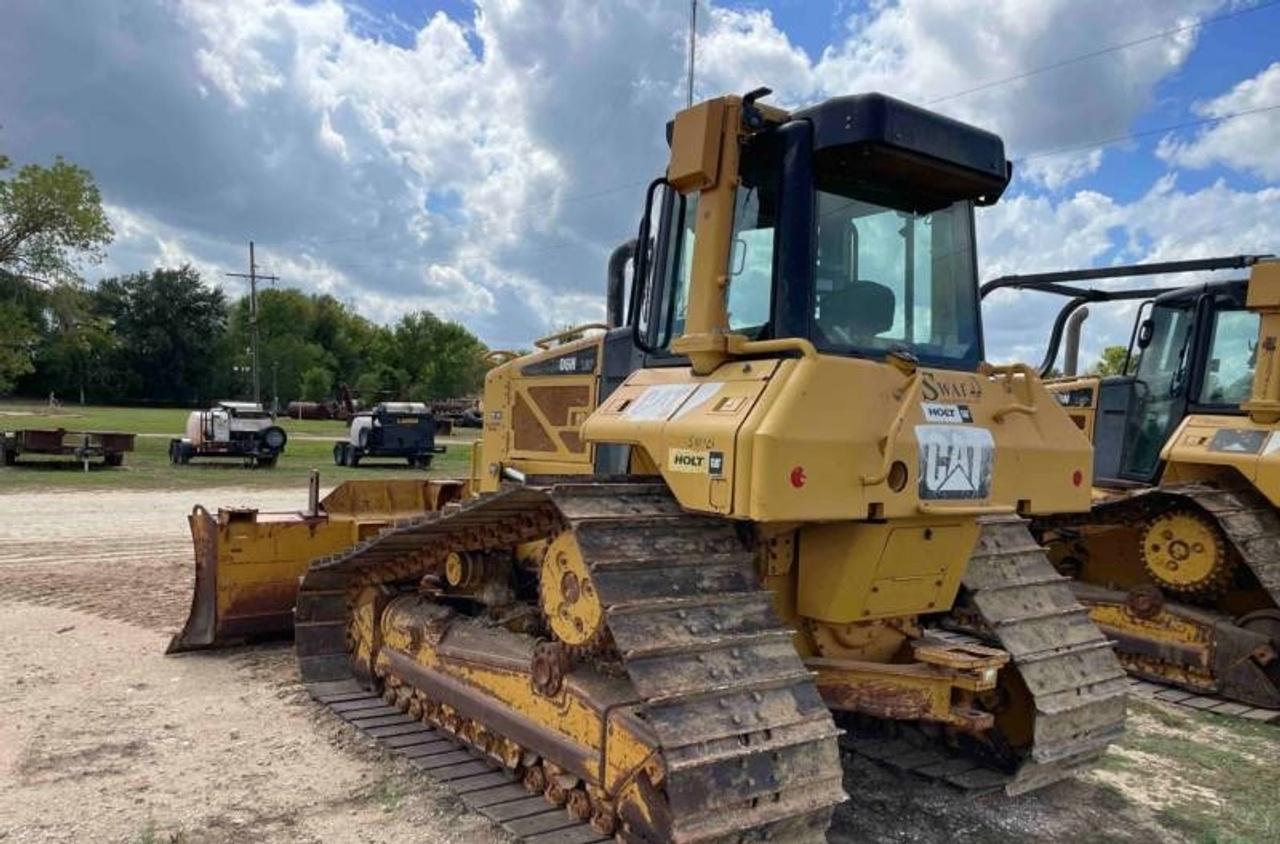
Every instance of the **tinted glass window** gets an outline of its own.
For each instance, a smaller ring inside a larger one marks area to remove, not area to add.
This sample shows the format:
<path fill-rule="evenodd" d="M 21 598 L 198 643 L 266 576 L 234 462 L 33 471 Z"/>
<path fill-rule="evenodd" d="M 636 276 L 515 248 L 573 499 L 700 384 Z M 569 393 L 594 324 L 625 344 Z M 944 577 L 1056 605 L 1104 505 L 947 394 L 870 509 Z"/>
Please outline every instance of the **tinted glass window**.
<path fill-rule="evenodd" d="M 975 268 L 968 203 L 958 203 L 926 214 L 883 206 L 850 193 L 819 189 L 817 193 L 817 251 L 815 271 L 815 342 L 822 350 L 878 356 L 896 347 L 911 352 L 926 363 L 976 365 L 980 356 Z"/>
<path fill-rule="evenodd" d="M 1220 310 L 1215 313 L 1204 378 L 1198 401 L 1205 404 L 1238 405 L 1250 398 L 1256 358 L 1256 345 L 1259 323 L 1259 314 L 1243 310 Z"/>

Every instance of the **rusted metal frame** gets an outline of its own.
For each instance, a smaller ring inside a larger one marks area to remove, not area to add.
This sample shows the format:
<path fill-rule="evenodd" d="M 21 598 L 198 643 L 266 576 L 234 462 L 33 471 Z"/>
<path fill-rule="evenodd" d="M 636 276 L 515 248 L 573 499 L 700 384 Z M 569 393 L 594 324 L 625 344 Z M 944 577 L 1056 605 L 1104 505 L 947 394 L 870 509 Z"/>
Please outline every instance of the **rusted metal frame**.
<path fill-rule="evenodd" d="M 970 704 L 974 693 L 992 690 L 996 684 L 996 665 L 967 670 L 923 663 L 890 664 L 838 659 L 812 658 L 805 661 L 805 666 L 816 671 L 818 689 L 831 708 L 894 720 L 920 720 L 949 725 L 967 732 L 979 733 L 994 726 L 993 715 L 976 711 Z M 1007 663 L 1007 655 L 999 664 Z"/>

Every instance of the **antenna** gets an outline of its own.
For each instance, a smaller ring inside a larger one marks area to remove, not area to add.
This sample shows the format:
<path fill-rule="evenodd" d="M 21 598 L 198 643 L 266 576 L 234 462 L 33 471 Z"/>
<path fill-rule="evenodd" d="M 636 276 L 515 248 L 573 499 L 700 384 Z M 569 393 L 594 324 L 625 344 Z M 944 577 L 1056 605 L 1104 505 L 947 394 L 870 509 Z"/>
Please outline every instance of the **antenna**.
<path fill-rule="evenodd" d="M 697 0 L 691 0 L 691 11 L 689 35 L 689 49 L 687 95 L 687 107 L 691 107 L 693 103 L 696 43 L 697 10 L 698 6 Z"/>

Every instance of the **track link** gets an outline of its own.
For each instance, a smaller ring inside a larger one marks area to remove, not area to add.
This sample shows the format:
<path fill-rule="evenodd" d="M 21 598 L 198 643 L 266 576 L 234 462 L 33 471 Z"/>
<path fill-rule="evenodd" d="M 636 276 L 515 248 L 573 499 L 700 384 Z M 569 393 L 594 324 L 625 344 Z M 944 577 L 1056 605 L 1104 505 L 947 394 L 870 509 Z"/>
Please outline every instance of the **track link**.
<path fill-rule="evenodd" d="M 434 729 L 390 706 L 352 680 L 308 684 L 308 690 L 315 699 L 390 753 L 406 758 L 412 766 L 446 787 L 468 806 L 527 844 L 602 844 L 613 839 L 595 832 L 586 822 L 572 818 L 564 809 L 548 804 L 541 795 L 532 795 L 510 771 L 494 766 L 492 762 L 446 733 Z"/>
<path fill-rule="evenodd" d="M 759 587 L 750 551 L 727 521 L 683 513 L 664 485 L 628 483 L 564 483 L 539 486 L 534 482 L 449 510 L 400 523 L 340 555 L 315 562 L 304 579 L 298 601 L 297 650 L 303 678 L 316 697 L 333 682 L 354 682 L 371 689 L 370 678 L 354 675 L 347 653 L 347 593 L 353 586 L 417 579 L 448 549 L 494 550 L 572 530 L 590 568 L 623 669 L 643 702 L 644 719 L 656 734 L 667 770 L 665 807 L 671 816 L 654 820 L 655 830 L 632 830 L 639 837 L 665 829 L 676 842 L 730 841 L 745 837 L 798 842 L 824 840 L 832 809 L 844 798 L 834 722 L 791 643 L 792 631 L 773 614 L 771 594 Z"/>

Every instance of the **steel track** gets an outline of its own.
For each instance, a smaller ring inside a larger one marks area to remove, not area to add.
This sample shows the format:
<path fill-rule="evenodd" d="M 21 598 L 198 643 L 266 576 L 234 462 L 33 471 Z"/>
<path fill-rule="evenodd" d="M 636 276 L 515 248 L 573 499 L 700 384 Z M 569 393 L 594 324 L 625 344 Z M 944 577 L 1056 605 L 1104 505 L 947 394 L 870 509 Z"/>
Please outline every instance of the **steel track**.
<path fill-rule="evenodd" d="M 1051 529 L 1130 523 L 1149 518 L 1181 503 L 1189 503 L 1214 521 L 1244 566 L 1254 577 L 1276 607 L 1280 607 L 1280 512 L 1255 489 L 1248 487 L 1221 487 L 1199 483 L 1189 483 L 1142 490 L 1121 498 L 1096 505 L 1092 514 L 1065 515 L 1044 520 L 1044 528 Z M 1222 714 L 1262 721 L 1276 720 L 1266 714 L 1277 710 L 1241 703 L 1228 694 L 1216 695 L 1168 684 L 1143 676 L 1133 690 L 1136 694 L 1198 709 L 1214 708 Z"/>
<path fill-rule="evenodd" d="M 299 592 L 296 644 L 302 676 L 310 684 L 344 681 L 373 688 L 353 673 L 347 653 L 345 594 L 355 583 L 415 581 L 431 567 L 426 549 L 457 548 L 471 551 L 505 547 L 573 529 L 586 559 L 624 669 L 637 692 L 666 763 L 666 824 L 677 841 L 720 841 L 744 835 L 790 842 L 823 841 L 833 806 L 843 799 L 836 726 L 791 643 L 792 632 L 773 614 L 771 594 L 759 587 L 751 554 L 728 521 L 683 513 L 664 485 L 625 483 L 565 483 L 543 487 L 517 487 L 456 508 L 402 522 L 345 552 L 312 564 Z"/>

